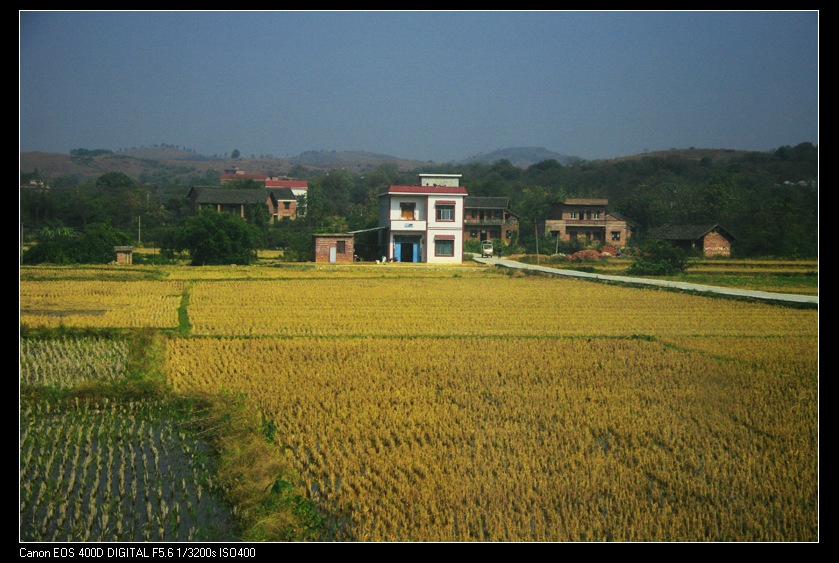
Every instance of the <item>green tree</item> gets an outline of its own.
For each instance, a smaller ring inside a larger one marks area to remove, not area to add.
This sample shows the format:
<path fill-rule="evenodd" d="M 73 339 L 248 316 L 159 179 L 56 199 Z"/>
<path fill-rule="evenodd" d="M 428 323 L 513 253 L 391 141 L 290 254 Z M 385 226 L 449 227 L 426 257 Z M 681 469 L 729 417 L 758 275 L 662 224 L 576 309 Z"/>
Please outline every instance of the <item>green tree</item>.
<path fill-rule="evenodd" d="M 25 264 L 51 263 L 56 264 L 95 263 L 109 263 L 115 259 L 114 246 L 128 245 L 130 238 L 126 233 L 120 231 L 105 223 L 95 223 L 87 226 L 82 233 L 78 234 L 70 228 L 44 229 L 39 233 L 37 244 L 33 246 L 23 253 L 21 260 Z"/>
<path fill-rule="evenodd" d="M 632 264 L 626 273 L 631 275 L 652 276 L 672 276 L 683 272 L 689 267 L 689 257 L 683 250 L 666 241 L 657 239 L 648 239 L 637 250 Z"/>
<path fill-rule="evenodd" d="M 265 185 L 251 178 L 246 178 L 242 179 L 236 180 L 226 182 L 223 187 L 230 189 L 264 189 Z"/>
<path fill-rule="evenodd" d="M 228 213 L 222 213 L 206 208 L 200 210 L 195 216 L 186 218 L 183 227 L 177 232 L 174 240 L 175 250 L 188 251 L 193 265 L 249 264 L 257 259 L 256 250 L 259 244 L 260 234 L 258 229 L 238 216 Z"/>
<path fill-rule="evenodd" d="M 231 158 L 234 159 L 238 159 L 240 156 L 240 152 L 238 149 L 234 149 L 231 154 Z"/>
<path fill-rule="evenodd" d="M 519 232 L 520 242 L 524 245 L 528 252 L 537 252 L 537 245 L 540 252 L 545 251 L 542 247 L 545 241 L 538 241 L 538 232 L 548 215 L 550 208 L 550 196 L 544 187 L 538 185 L 525 188 L 513 209 L 520 219 L 520 228 Z"/>

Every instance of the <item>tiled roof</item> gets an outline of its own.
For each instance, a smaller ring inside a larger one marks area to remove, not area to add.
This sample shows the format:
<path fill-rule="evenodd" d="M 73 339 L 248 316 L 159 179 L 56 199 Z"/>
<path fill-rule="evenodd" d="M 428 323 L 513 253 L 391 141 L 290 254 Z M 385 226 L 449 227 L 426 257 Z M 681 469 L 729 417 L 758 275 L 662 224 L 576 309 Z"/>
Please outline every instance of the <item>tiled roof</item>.
<path fill-rule="evenodd" d="M 264 204 L 267 198 L 271 195 L 270 190 L 260 189 L 241 189 L 197 187 L 193 189 L 195 196 L 194 201 L 198 204 L 249 204 L 260 203 Z"/>
<path fill-rule="evenodd" d="M 291 180 L 275 180 L 269 179 L 265 181 L 266 187 L 273 188 L 287 187 L 290 188 L 303 188 L 307 189 L 308 185 L 307 181 Z"/>
<path fill-rule="evenodd" d="M 270 191 L 274 194 L 275 198 L 279 201 L 296 200 L 296 197 L 290 187 L 268 187 L 268 191 Z"/>
<path fill-rule="evenodd" d="M 647 236 L 651 238 L 656 238 L 666 240 L 696 240 L 703 237 L 713 230 L 717 230 L 731 240 L 734 238 L 728 231 L 717 224 L 667 224 L 659 227 L 650 228 L 647 232 Z"/>
<path fill-rule="evenodd" d="M 466 187 L 460 186 L 398 186 L 394 185 L 389 188 L 387 192 L 389 194 L 423 194 L 434 195 L 438 194 L 451 195 L 467 195 Z"/>
<path fill-rule="evenodd" d="M 467 208 L 490 208 L 492 209 L 507 208 L 509 204 L 509 198 L 505 197 L 479 197 L 469 197 L 465 198 L 464 207 Z"/>

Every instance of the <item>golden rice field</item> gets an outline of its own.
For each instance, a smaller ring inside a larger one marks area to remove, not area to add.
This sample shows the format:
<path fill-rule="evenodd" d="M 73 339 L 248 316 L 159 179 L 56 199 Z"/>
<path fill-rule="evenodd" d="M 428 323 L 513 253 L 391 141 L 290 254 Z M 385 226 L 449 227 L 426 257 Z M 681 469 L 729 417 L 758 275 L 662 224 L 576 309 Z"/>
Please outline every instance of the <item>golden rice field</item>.
<path fill-rule="evenodd" d="M 818 541 L 818 311 L 557 278 L 508 276 L 478 268 L 388 269 L 372 266 L 365 269 L 289 269 L 285 277 L 251 268 L 173 269 L 163 281 L 25 279 L 21 280 L 21 324 L 36 326 L 174 327 L 185 322 L 176 309 L 187 302 L 188 336 L 168 336 L 165 365 L 168 379 L 176 391 L 243 392 L 277 429 L 276 437 L 308 496 L 316 501 L 330 523 L 324 541 Z M 45 293 L 51 295 L 52 317 L 42 312 Z M 103 314 L 86 314 L 95 302 Z"/>
<path fill-rule="evenodd" d="M 79 280 L 54 279 L 29 281 L 22 278 L 20 285 L 20 323 L 34 327 L 56 327 L 62 325 L 70 327 L 115 328 L 174 328 L 178 326 L 178 310 L 182 297 L 184 282 L 173 281 L 89 279 Z"/>

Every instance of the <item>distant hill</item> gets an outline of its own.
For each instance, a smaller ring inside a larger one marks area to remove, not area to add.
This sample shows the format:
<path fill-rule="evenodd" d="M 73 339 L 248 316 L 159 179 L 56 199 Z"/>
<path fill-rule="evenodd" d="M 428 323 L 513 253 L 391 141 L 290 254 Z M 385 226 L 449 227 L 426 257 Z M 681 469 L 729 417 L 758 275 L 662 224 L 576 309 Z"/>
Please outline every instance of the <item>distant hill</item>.
<path fill-rule="evenodd" d="M 108 172 L 121 172 L 140 181 L 151 181 L 155 178 L 165 177 L 172 181 L 188 183 L 192 177 L 204 175 L 209 171 L 218 171 L 238 167 L 251 173 L 275 175 L 287 175 L 293 168 L 297 174 L 314 175 L 336 169 L 345 169 L 357 174 L 371 171 L 383 164 L 391 164 L 402 170 L 411 170 L 428 165 L 428 161 L 417 161 L 364 151 L 307 151 L 298 156 L 283 158 L 264 156 L 251 158 L 245 157 L 236 159 L 202 155 L 174 147 L 151 147 L 122 150 L 118 152 L 97 151 L 91 155 L 80 155 L 40 152 L 25 152 L 20 154 L 20 172 L 37 172 L 43 177 L 76 176 L 83 178 L 96 178 Z"/>
<path fill-rule="evenodd" d="M 144 183 L 154 183 L 164 179 L 168 182 L 187 185 L 194 181 L 205 181 L 207 172 L 218 172 L 235 167 L 254 173 L 273 175 L 291 175 L 302 178 L 340 169 L 360 174 L 372 171 L 383 164 L 394 165 L 401 171 L 411 171 L 441 163 L 408 159 L 366 151 L 307 151 L 293 157 L 277 158 L 272 156 L 246 157 L 235 159 L 197 154 L 193 151 L 170 145 L 127 149 L 116 152 L 98 150 L 80 154 L 67 154 L 36 152 L 20 153 L 20 172 L 37 171 L 42 178 L 53 178 L 63 176 L 75 176 L 85 179 L 94 179 L 108 172 L 121 172 Z M 479 154 L 457 162 L 447 162 L 447 167 L 453 164 L 490 163 L 505 159 L 517 167 L 525 169 L 534 164 L 553 159 L 565 166 L 583 162 L 581 158 L 561 154 L 539 147 L 515 147 Z M 706 158 L 717 161 L 741 157 L 751 151 L 688 148 L 649 152 L 612 159 L 603 162 L 649 158 L 696 161 Z"/>
<path fill-rule="evenodd" d="M 576 161 L 581 160 L 577 157 L 562 154 L 540 147 L 517 147 L 511 148 L 501 149 L 486 153 L 482 153 L 463 160 L 462 163 L 492 163 L 501 160 L 507 160 L 515 166 L 522 168 L 526 168 L 534 164 L 548 160 L 555 160 L 564 166 Z"/>

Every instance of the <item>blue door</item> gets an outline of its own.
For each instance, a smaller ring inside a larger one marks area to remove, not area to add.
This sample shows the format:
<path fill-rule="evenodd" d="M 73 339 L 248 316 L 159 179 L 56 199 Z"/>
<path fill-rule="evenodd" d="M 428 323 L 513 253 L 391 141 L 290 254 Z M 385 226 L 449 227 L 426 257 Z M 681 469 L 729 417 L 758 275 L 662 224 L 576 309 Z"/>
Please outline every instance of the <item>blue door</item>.
<path fill-rule="evenodd" d="M 419 237 L 400 237 L 402 240 L 394 240 L 394 258 L 400 262 L 409 262 L 417 263 L 421 261 L 420 242 Z"/>
<path fill-rule="evenodd" d="M 400 248 L 397 252 L 397 257 L 400 262 L 417 262 L 417 250 L 418 244 L 411 242 L 400 242 Z"/>

